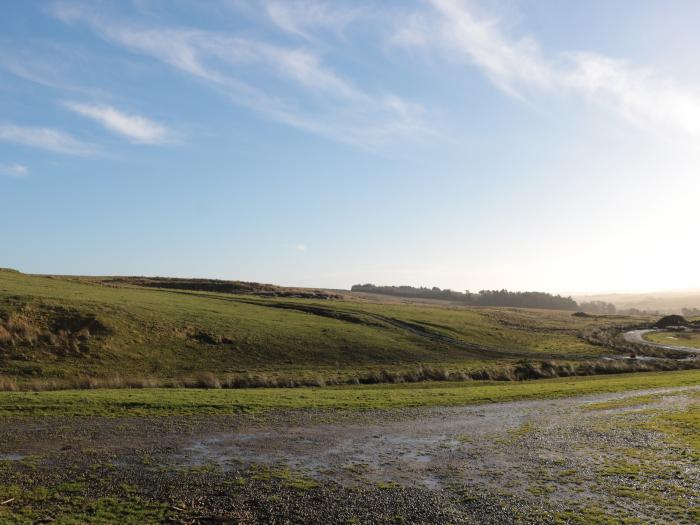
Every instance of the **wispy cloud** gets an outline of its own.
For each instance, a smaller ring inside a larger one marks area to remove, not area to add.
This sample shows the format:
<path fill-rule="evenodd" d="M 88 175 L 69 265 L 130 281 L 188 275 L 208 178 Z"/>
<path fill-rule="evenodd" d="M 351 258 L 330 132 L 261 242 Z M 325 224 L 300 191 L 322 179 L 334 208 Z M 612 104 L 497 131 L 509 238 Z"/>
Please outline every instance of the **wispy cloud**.
<path fill-rule="evenodd" d="M 30 67 L 26 56 L 17 57 L 18 52 L 14 50 L 11 53 L 6 51 L 0 53 L 0 67 L 18 77 L 28 81 L 46 86 L 60 89 L 65 87 L 51 78 L 54 74 L 45 63 L 33 63 Z"/>
<path fill-rule="evenodd" d="M 466 57 L 482 70 L 497 87 L 513 95 L 518 93 L 517 84 L 524 83 L 530 86 L 547 87 L 554 81 L 552 69 L 541 56 L 537 43 L 531 38 L 516 40 L 509 39 L 502 33 L 495 19 L 481 18 L 468 4 L 458 0 L 428 0 L 437 13 L 437 18 L 412 18 L 411 24 L 400 30 L 397 39 L 406 43 L 441 47 L 444 50 Z"/>
<path fill-rule="evenodd" d="M 71 135 L 62 131 L 49 128 L 19 126 L 11 124 L 0 124 L 0 141 L 8 142 L 42 149 L 56 153 L 83 156 L 96 153 L 96 148 L 91 144 L 83 142 L 75 138 Z"/>
<path fill-rule="evenodd" d="M 571 54 L 570 59 L 575 67 L 561 76 L 561 83 L 578 91 L 587 97 L 614 110 L 630 121 L 643 128 L 653 131 L 657 129 L 692 135 L 700 135 L 700 90 L 695 90 L 679 85 L 671 79 L 664 78 L 651 70 L 632 67 L 625 62 L 590 53 Z"/>
<path fill-rule="evenodd" d="M 6 45 L 0 45 L 0 68 L 23 80 L 51 88 L 97 97 L 102 96 L 108 96 L 105 92 L 89 87 L 84 80 L 76 81 L 77 74 L 75 64 L 80 64 L 83 59 L 82 50 L 78 50 L 57 42 L 40 42 L 32 44 L 27 44 L 19 48 L 10 44 Z"/>
<path fill-rule="evenodd" d="M 170 134 L 165 127 L 142 116 L 126 114 L 108 105 L 95 105 L 72 102 L 66 102 L 66 107 L 78 114 L 94 120 L 109 130 L 125 137 L 131 142 L 147 144 L 162 144 L 169 141 Z"/>
<path fill-rule="evenodd" d="M 432 12 L 413 13 L 392 38 L 393 44 L 437 50 L 452 59 L 467 60 L 480 69 L 497 88 L 512 96 L 526 99 L 543 93 L 570 92 L 609 108 L 637 126 L 654 131 L 668 131 L 694 135 L 700 133 L 700 92 L 686 88 L 647 69 L 632 66 L 626 62 L 594 53 L 583 52 L 563 53 L 547 58 L 534 38 L 526 37 L 517 39 L 508 36 L 494 16 L 488 17 L 479 12 L 474 3 L 461 0 L 429 0 Z"/>
<path fill-rule="evenodd" d="M 139 23 L 114 17 L 108 19 L 86 5 L 62 2 L 53 5 L 50 13 L 67 23 L 82 22 L 107 41 L 136 53 L 148 56 L 177 69 L 221 91 L 234 102 L 283 123 L 340 141 L 371 147 L 396 139 L 421 139 L 431 132 L 423 120 L 423 110 L 419 105 L 405 101 L 395 94 L 370 93 L 337 73 L 323 62 L 318 54 L 309 49 L 282 46 L 241 36 L 192 28 L 146 27 Z"/>
<path fill-rule="evenodd" d="M 263 11 L 270 21 L 285 32 L 307 39 L 313 39 L 312 31 L 320 29 L 340 34 L 351 24 L 367 16 L 366 10 L 357 6 L 342 5 L 337 2 L 332 4 L 316 0 L 300 0 L 296 1 L 284 0 L 267 0 L 262 3 Z"/>
<path fill-rule="evenodd" d="M 307 251 L 307 247 L 305 244 L 301 243 L 300 243 L 292 246 L 293 249 L 298 252 L 302 253 Z"/>
<path fill-rule="evenodd" d="M 0 165 L 0 174 L 13 177 L 24 177 L 29 176 L 30 172 L 28 167 L 21 164 L 15 163 L 13 164 Z"/>

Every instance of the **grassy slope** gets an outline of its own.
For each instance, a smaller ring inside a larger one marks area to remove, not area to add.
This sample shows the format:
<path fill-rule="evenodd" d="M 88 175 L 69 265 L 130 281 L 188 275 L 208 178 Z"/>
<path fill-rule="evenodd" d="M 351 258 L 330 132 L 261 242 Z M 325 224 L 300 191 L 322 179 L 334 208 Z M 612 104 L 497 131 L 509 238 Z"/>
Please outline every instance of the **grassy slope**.
<path fill-rule="evenodd" d="M 450 382 L 318 388 L 296 388 L 212 390 L 190 389 L 137 389 L 41 392 L 0 392 L 0 417 L 61 416 L 162 416 L 169 415 L 230 414 L 278 409 L 318 408 L 323 409 L 379 409 L 428 406 L 450 406 L 544 398 L 552 398 L 653 388 L 700 385 L 700 370 L 693 371 L 642 373 L 553 379 L 525 382 Z"/>
<path fill-rule="evenodd" d="M 0 338 L 0 374 L 18 378 L 66 378 L 81 373 L 104 377 L 115 373 L 145 377 L 178 377 L 209 371 L 217 374 L 257 372 L 308 374 L 321 372 L 344 373 L 361 368 L 430 364 L 454 364 L 477 368 L 528 357 L 573 359 L 595 357 L 607 352 L 604 348 L 591 345 L 578 338 L 579 331 L 587 327 L 640 322 L 633 318 L 617 319 L 574 318 L 567 312 L 502 309 L 473 309 L 424 305 L 382 304 L 353 301 L 266 298 L 226 294 L 104 286 L 79 281 L 0 271 L 0 323 L 14 316 L 44 328 L 55 323 L 56 313 L 95 317 L 111 331 L 109 335 L 94 335 L 67 352 L 39 340 L 30 345 L 3 345 Z M 225 339 L 223 344 L 209 344 L 197 338 L 197 333 Z M 410 323 L 414 329 L 408 329 L 400 323 Z M 471 349 L 453 341 L 474 345 Z"/>
<path fill-rule="evenodd" d="M 700 333 L 667 332 L 653 332 L 645 334 L 644 338 L 652 342 L 673 345 L 700 348 Z"/>

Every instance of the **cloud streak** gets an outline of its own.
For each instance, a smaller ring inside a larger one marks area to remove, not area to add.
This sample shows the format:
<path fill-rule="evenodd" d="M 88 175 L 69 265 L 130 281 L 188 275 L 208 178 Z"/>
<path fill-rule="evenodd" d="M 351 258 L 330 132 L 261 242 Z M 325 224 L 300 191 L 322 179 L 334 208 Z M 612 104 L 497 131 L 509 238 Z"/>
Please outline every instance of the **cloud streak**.
<path fill-rule="evenodd" d="M 478 68 L 499 89 L 511 96 L 524 99 L 543 94 L 548 95 L 569 92 L 609 109 L 641 128 L 652 131 L 700 135 L 700 93 L 661 77 L 653 71 L 632 66 L 624 61 L 589 52 L 563 53 L 547 58 L 532 37 L 515 39 L 506 35 L 496 19 L 488 18 L 477 12 L 473 3 L 460 0 L 427 0 L 433 11 L 412 14 L 391 40 L 394 45 L 435 50 L 454 60 L 466 60 Z"/>
<path fill-rule="evenodd" d="M 85 81 L 73 82 L 67 79 L 74 79 L 80 74 L 74 67 L 76 57 L 80 57 L 80 52 L 70 47 L 54 41 L 47 43 L 43 42 L 25 45 L 20 48 L 7 45 L 0 49 L 0 68 L 23 80 L 54 89 L 73 92 L 94 97 L 108 96 L 105 92 L 87 87 Z"/>
<path fill-rule="evenodd" d="M 569 57 L 575 66 L 561 77 L 561 83 L 581 93 L 588 98 L 609 107 L 640 127 L 653 131 L 657 129 L 695 136 L 700 134 L 700 92 L 688 89 L 660 76 L 652 71 L 632 67 L 623 61 L 613 59 L 590 53 L 577 53 Z"/>
<path fill-rule="evenodd" d="M 96 149 L 93 145 L 80 141 L 69 134 L 61 131 L 49 128 L 19 126 L 11 124 L 0 124 L 0 141 L 23 145 L 30 147 L 42 149 L 56 153 L 68 155 L 85 156 L 96 153 Z"/>
<path fill-rule="evenodd" d="M 311 0 L 284 1 L 274 0 L 267 0 L 262 3 L 263 12 L 271 22 L 284 31 L 308 40 L 313 40 L 312 31 L 319 29 L 329 30 L 340 35 L 349 25 L 368 15 L 363 9 L 356 7 L 350 7 Z"/>
<path fill-rule="evenodd" d="M 131 142 L 145 144 L 162 144 L 169 141 L 169 132 L 165 127 L 142 116 L 126 114 L 108 105 L 94 105 L 71 102 L 67 102 L 65 107 L 80 115 L 92 119 L 111 131 L 125 137 Z"/>
<path fill-rule="evenodd" d="M 109 43 L 169 66 L 223 94 L 230 101 L 275 121 L 341 142 L 372 148 L 391 142 L 419 141 L 436 136 L 424 107 L 395 93 L 367 89 L 351 78 L 338 73 L 322 58 L 329 48 L 316 37 L 341 32 L 361 20 L 375 33 L 385 34 L 392 19 L 400 27 L 390 39 L 391 44 L 437 52 L 454 63 L 467 63 L 477 68 L 499 90 L 508 96 L 535 103 L 545 97 L 572 95 L 613 112 L 638 127 L 658 134 L 700 135 L 700 93 L 650 71 L 601 54 L 576 51 L 547 54 L 533 37 L 512 37 L 494 15 L 485 15 L 474 2 L 462 0 L 425 0 L 426 7 L 408 12 L 385 6 L 372 12 L 356 4 L 331 4 L 322 0 L 266 0 L 256 3 L 239 0 L 232 4 L 265 19 L 282 33 L 303 45 L 286 45 L 245 35 L 187 27 L 162 27 L 146 21 L 106 15 L 87 4 L 61 1 L 52 5 L 49 13 L 68 24 L 83 24 Z M 167 143 L 169 134 L 165 127 L 142 116 L 126 114 L 110 106 L 72 104 L 70 108 L 136 143 Z"/>
<path fill-rule="evenodd" d="M 88 6 L 70 3 L 56 3 L 50 12 L 65 23 L 83 23 L 108 42 L 138 54 L 145 55 L 177 69 L 222 92 L 233 102 L 288 125 L 343 142 L 372 147 L 397 139 L 420 139 L 431 133 L 424 121 L 422 108 L 393 94 L 367 92 L 326 65 L 316 53 L 306 48 L 287 47 L 236 35 L 192 28 L 152 27 L 116 17 L 105 18 Z"/>

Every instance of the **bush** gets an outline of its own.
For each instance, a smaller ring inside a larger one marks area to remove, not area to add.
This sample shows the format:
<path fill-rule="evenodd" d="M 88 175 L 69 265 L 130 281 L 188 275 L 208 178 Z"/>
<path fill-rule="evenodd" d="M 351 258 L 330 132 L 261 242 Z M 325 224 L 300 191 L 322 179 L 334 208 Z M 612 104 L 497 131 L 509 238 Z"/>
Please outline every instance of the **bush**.
<path fill-rule="evenodd" d="M 658 328 L 665 328 L 679 326 L 689 326 L 689 322 L 682 316 L 678 315 L 669 315 L 664 317 L 663 317 L 656 322 L 654 326 Z"/>

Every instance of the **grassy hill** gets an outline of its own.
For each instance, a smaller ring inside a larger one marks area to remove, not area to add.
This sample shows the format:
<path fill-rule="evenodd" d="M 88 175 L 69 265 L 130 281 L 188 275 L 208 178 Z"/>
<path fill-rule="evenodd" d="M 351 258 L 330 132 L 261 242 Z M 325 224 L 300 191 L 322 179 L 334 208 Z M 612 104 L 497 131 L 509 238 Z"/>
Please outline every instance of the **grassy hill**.
<path fill-rule="evenodd" d="M 626 317 L 576 317 L 561 311 L 486 308 L 372 302 L 341 295 L 252 286 L 198 290 L 191 282 L 163 279 L 36 276 L 6 270 L 0 271 L 0 388 L 44 388 L 74 386 L 200 385 L 205 386 L 284 385 L 480 377 L 517 378 L 523 374 L 523 359 L 537 362 L 526 366 L 542 375 L 555 375 L 581 363 L 615 351 L 591 344 L 579 337 L 584 330 L 642 323 L 649 319 Z M 550 360 L 565 362 L 556 371 L 551 364 L 537 364 Z"/>

